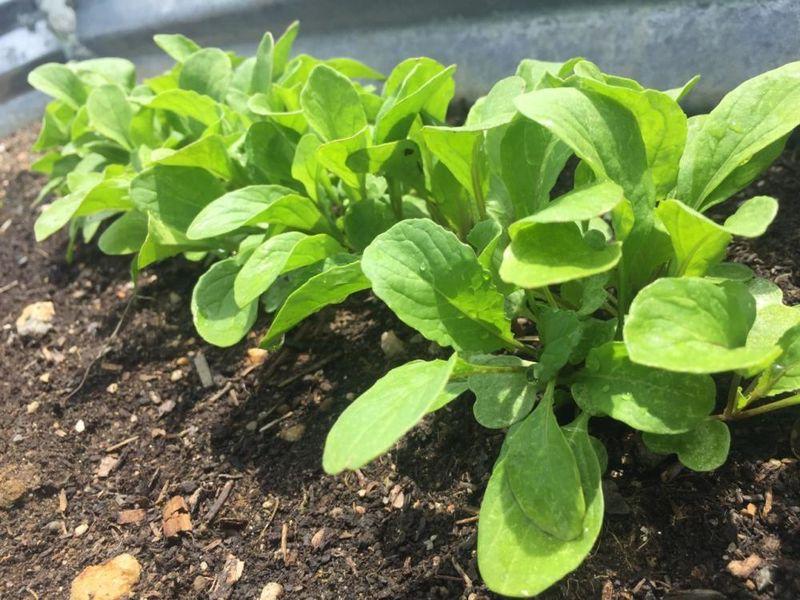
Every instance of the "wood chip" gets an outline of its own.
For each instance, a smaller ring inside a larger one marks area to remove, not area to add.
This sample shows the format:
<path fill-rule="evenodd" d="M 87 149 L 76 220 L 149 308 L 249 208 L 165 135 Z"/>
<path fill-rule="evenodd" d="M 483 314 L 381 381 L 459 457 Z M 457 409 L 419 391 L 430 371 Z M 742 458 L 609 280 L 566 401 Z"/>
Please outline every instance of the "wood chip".
<path fill-rule="evenodd" d="M 203 353 L 198 351 L 194 358 L 194 364 L 203 387 L 206 388 L 213 386 L 214 382 L 212 374 L 207 361 Z"/>
<path fill-rule="evenodd" d="M 146 511 L 143 509 L 129 509 L 120 511 L 117 515 L 116 522 L 121 525 L 130 524 L 139 524 L 146 518 Z"/>
<path fill-rule="evenodd" d="M 765 494 L 765 503 L 762 509 L 762 517 L 766 517 L 771 511 L 773 506 L 773 492 L 769 488 Z"/>
<path fill-rule="evenodd" d="M 59 493 L 58 498 L 58 504 L 59 512 L 65 513 L 68 507 L 68 502 L 66 494 L 66 491 L 62 488 Z"/>
<path fill-rule="evenodd" d="M 103 457 L 95 473 L 97 477 L 101 478 L 105 478 L 109 476 L 111 472 L 115 469 L 119 462 L 119 458 L 115 455 L 110 455 Z"/>
<path fill-rule="evenodd" d="M 223 487 L 221 491 L 210 507 L 205 516 L 205 520 L 207 523 L 213 520 L 218 513 L 228 497 L 234 484 L 234 480 L 228 480 Z"/>
<path fill-rule="evenodd" d="M 311 548 L 315 550 L 320 548 L 324 544 L 327 531 L 324 527 L 314 533 L 310 541 Z"/>
<path fill-rule="evenodd" d="M 222 569 L 215 578 L 209 591 L 208 599 L 213 600 L 227 600 L 232 594 L 235 585 L 242 576 L 245 563 L 232 554 L 228 554 Z"/>
<path fill-rule="evenodd" d="M 746 579 L 763 563 L 763 559 L 756 555 L 752 554 L 746 558 L 747 559 L 730 561 L 727 566 L 727 570 L 734 576 L 742 579 Z"/>
<path fill-rule="evenodd" d="M 174 496 L 164 505 L 163 514 L 162 527 L 165 537 L 169 538 L 174 537 L 183 532 L 191 532 L 193 529 L 188 507 L 182 496 Z"/>
<path fill-rule="evenodd" d="M 70 600 L 119 600 L 129 597 L 141 574 L 141 567 L 136 558 L 129 554 L 122 554 L 101 564 L 87 567 L 73 580 L 71 587 Z"/>

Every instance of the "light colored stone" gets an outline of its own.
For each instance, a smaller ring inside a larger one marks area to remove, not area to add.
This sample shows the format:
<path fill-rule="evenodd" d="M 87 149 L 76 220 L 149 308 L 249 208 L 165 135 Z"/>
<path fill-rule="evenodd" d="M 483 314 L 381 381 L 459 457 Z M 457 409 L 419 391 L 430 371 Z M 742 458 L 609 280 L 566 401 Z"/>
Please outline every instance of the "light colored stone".
<path fill-rule="evenodd" d="M 126 553 L 115 557 L 99 565 L 93 565 L 86 568 L 72 581 L 70 600 L 120 600 L 130 597 L 134 587 L 139 580 L 141 573 L 141 567 L 136 558 Z"/>
<path fill-rule="evenodd" d="M 40 479 L 39 473 L 37 469 L 31 465 L 13 465 L 0 466 L 0 509 L 8 509 L 28 492 L 38 487 Z"/>
<path fill-rule="evenodd" d="M 384 354 L 390 361 L 401 357 L 406 354 L 406 347 L 404 342 L 398 338 L 393 330 L 389 330 L 382 333 L 380 341 L 381 348 Z"/>
<path fill-rule="evenodd" d="M 74 427 L 74 428 L 77 433 L 82 433 L 84 432 L 86 428 L 85 423 L 82 419 L 79 419 L 76 423 Z"/>
<path fill-rule="evenodd" d="M 305 425 L 301 424 L 297 424 L 286 428 L 280 431 L 279 437 L 285 441 L 292 443 L 296 442 L 301 439 L 304 434 L 305 430 Z"/>
<path fill-rule="evenodd" d="M 82 523 L 75 528 L 74 533 L 74 537 L 80 537 L 88 531 L 89 527 L 90 526 L 86 523 Z"/>
<path fill-rule="evenodd" d="M 275 582 L 269 582 L 263 587 L 260 595 L 258 600 L 276 600 L 280 598 L 283 594 L 284 590 L 283 586 L 279 583 Z"/>
<path fill-rule="evenodd" d="M 40 407 L 40 402 L 38 401 L 32 401 L 26 406 L 26 410 L 27 414 L 32 414 L 36 412 L 37 412 Z"/>
<path fill-rule="evenodd" d="M 55 315 L 55 309 L 51 301 L 32 303 L 25 307 L 16 321 L 16 328 L 19 335 L 25 337 L 41 337 L 50 331 L 53 327 L 52 322 Z"/>

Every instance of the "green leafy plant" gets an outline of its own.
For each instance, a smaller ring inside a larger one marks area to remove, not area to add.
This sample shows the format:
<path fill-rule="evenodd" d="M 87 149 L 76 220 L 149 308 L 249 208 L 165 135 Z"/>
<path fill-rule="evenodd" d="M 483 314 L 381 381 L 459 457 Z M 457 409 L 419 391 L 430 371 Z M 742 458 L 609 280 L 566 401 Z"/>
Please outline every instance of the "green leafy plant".
<path fill-rule="evenodd" d="M 44 65 L 30 73 L 30 83 L 51 96 L 36 149 L 47 152 L 34 167 L 51 177 L 42 194 L 58 194 L 35 223 L 38 240 L 65 226 L 108 254 L 133 255 L 133 272 L 178 254 L 209 266 L 196 285 L 190 305 L 199 334 L 216 345 L 234 345 L 252 329 L 260 310 L 274 314 L 261 345 L 278 346 L 286 332 L 322 308 L 368 288 L 408 325 L 449 353 L 448 359 L 416 360 L 393 369 L 347 408 L 329 433 L 322 464 L 329 474 L 359 468 L 385 452 L 426 415 L 471 392 L 475 419 L 485 427 L 507 431 L 483 500 L 478 529 L 478 565 L 489 588 L 510 596 L 534 596 L 577 567 L 591 550 L 602 526 L 605 449 L 588 431 L 592 418 L 611 417 L 638 431 L 651 451 L 676 455 L 686 467 L 704 472 L 724 463 L 730 442 L 727 422 L 800 403 L 800 311 L 784 304 L 780 289 L 725 257 L 732 238 L 761 236 L 777 214 L 777 201 L 764 195 L 746 200 L 722 223 L 707 212 L 746 186 L 778 156 L 800 119 L 800 62 L 757 76 L 730 93 L 710 114 L 688 118 L 678 103 L 697 81 L 664 93 L 603 72 L 584 59 L 552 64 L 528 59 L 475 103 L 461 127 L 445 125 L 455 70 L 426 57 L 402 61 L 387 77 L 354 60 L 289 56 L 298 28 L 295 23 L 276 41 L 267 33 L 252 58 L 200 46 L 180 35 L 156 35 L 156 43 L 177 62 L 170 71 L 136 86 L 133 65 L 117 58 Z M 730 386 L 725 406 L 716 415 L 717 376 Z M 572 185 L 566 193 L 555 192 L 559 179 Z"/>

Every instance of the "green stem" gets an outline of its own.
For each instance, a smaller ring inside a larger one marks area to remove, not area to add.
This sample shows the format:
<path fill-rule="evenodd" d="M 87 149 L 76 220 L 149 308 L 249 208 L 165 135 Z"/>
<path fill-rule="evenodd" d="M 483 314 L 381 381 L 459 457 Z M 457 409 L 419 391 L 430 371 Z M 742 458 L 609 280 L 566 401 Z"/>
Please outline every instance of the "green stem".
<path fill-rule="evenodd" d="M 798 394 L 784 399 L 772 402 L 752 409 L 741 411 L 730 416 L 727 420 L 736 420 L 748 418 L 797 405 L 800 405 L 800 394 Z"/>
<path fill-rule="evenodd" d="M 543 287 L 542 290 L 546 299 L 552 308 L 558 309 L 559 307 L 558 303 L 549 288 L 550 287 Z"/>
<path fill-rule="evenodd" d="M 738 389 L 741 382 L 741 375 L 735 374 L 731 380 L 728 392 L 728 396 L 726 406 L 723 414 L 727 417 L 732 416 L 736 411 L 736 405 Z"/>

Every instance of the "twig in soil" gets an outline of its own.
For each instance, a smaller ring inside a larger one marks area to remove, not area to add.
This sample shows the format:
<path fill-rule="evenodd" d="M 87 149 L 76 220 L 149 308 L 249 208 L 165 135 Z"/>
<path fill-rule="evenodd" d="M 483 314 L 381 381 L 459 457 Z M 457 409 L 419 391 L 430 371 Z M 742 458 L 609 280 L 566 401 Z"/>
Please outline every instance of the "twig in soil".
<path fill-rule="evenodd" d="M 266 523 L 258 537 L 257 541 L 261 539 L 270 525 L 271 525 L 278 510 L 280 505 L 280 499 L 276 496 L 275 505 Z"/>
<path fill-rule="evenodd" d="M 228 480 L 223 487 L 221 491 L 210 507 L 205 516 L 205 522 L 210 523 L 218 513 L 229 496 L 234 484 L 234 480 Z"/>
<path fill-rule="evenodd" d="M 451 557 L 451 562 L 453 566 L 456 571 L 462 578 L 464 582 L 467 589 L 471 589 L 473 587 L 473 583 L 470 577 L 466 573 L 454 557 Z"/>
<path fill-rule="evenodd" d="M 287 386 L 306 375 L 319 369 L 342 355 L 341 351 L 338 351 L 302 369 L 296 373 L 280 382 L 279 382 L 277 387 L 282 388 Z"/>
<path fill-rule="evenodd" d="M 139 439 L 139 435 L 134 435 L 106 448 L 105 451 L 106 453 L 110 453 L 114 452 L 135 441 Z"/>
<path fill-rule="evenodd" d="M 218 391 L 211 396 L 203 402 L 211 403 L 215 402 L 227 393 L 233 386 L 232 382 L 227 382 L 223 388 Z"/>
<path fill-rule="evenodd" d="M 0 294 L 4 293 L 14 288 L 19 284 L 18 280 L 13 280 L 13 281 L 1 287 L 0 288 Z"/>
<path fill-rule="evenodd" d="M 284 565 L 288 564 L 288 525 L 285 521 L 282 525 L 280 546 L 280 550 L 284 564 Z"/>
<path fill-rule="evenodd" d="M 96 356 L 85 369 L 80 381 L 78 385 L 65 397 L 64 402 L 68 401 L 82 389 L 86 382 L 90 372 L 94 365 L 110 350 L 112 341 L 117 337 L 121 329 L 129 311 L 134 301 L 138 296 L 138 288 L 135 286 L 131 297 L 127 303 L 119 320 L 116 326 L 101 348 Z"/>
<path fill-rule="evenodd" d="M 467 518 L 460 519 L 454 522 L 455 525 L 463 525 L 473 523 L 478 521 L 480 517 L 476 515 L 476 516 L 467 517 Z"/>
<path fill-rule="evenodd" d="M 290 411 L 278 418 L 271 421 L 263 426 L 259 429 L 259 433 L 262 433 L 273 427 L 282 421 L 288 418 L 293 415 L 293 411 Z"/>

